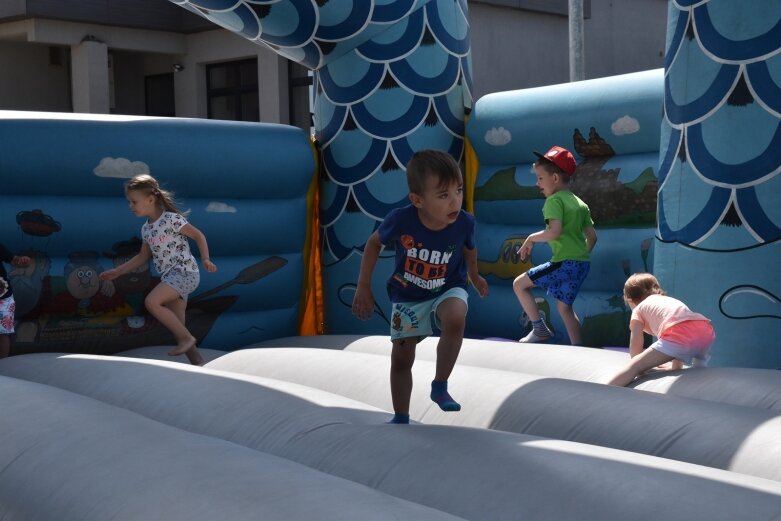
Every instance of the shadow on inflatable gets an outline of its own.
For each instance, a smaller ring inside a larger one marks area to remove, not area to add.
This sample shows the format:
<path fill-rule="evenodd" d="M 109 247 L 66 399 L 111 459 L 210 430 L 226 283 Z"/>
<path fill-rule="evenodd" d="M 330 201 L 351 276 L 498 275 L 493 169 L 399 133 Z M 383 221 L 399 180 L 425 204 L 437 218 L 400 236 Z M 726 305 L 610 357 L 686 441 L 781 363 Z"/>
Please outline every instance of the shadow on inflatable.
<path fill-rule="evenodd" d="M 311 338 L 291 337 L 275 344 L 286 345 L 208 354 L 211 360 L 204 369 L 158 360 L 92 355 L 31 354 L 2 360 L 0 370 L 6 426 L 0 434 L 0 503 L 6 518 L 40 519 L 57 510 L 63 519 L 248 519 L 261 517 L 279 519 L 596 519 L 776 519 L 781 497 L 777 415 L 759 407 L 739 406 L 600 385 L 596 383 L 460 365 L 451 384 L 464 406 L 460 414 L 442 413 L 417 388 L 412 397 L 412 426 L 387 425 L 386 356 L 339 349 L 344 337 L 316 337 L 324 349 L 304 347 Z M 502 343 L 474 340 L 468 349 L 494 351 L 492 358 L 501 360 Z M 421 359 L 415 370 L 416 381 L 425 380 L 432 364 Z M 692 497 L 685 501 L 659 501 L 659 497 L 676 497 L 683 489 Z M 379 347 L 387 339 L 356 337 Z"/>

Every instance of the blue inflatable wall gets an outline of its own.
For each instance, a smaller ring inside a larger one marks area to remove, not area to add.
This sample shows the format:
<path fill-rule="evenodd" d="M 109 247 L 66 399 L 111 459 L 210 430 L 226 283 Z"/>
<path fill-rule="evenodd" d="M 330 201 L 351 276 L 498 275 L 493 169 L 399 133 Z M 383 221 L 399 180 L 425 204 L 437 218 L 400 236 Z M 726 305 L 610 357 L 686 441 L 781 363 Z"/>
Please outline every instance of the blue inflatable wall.
<path fill-rule="evenodd" d="M 17 304 L 17 333 L 11 349 L 14 354 L 35 351 L 66 351 L 108 354 L 145 345 L 171 344 L 173 338 L 143 309 L 143 297 L 159 280 L 152 266 L 109 283 L 100 282 L 96 275 L 138 252 L 142 221 L 129 212 L 122 185 L 132 175 L 148 172 L 177 194 L 181 209 L 190 211 L 189 220 L 205 233 L 218 273 L 201 272 L 201 284 L 188 303 L 187 324 L 203 347 L 229 350 L 270 338 L 297 334 L 306 260 L 305 246 L 309 224 L 307 198 L 315 170 L 314 155 L 307 134 L 299 128 L 278 125 L 187 119 L 113 117 L 76 114 L 42 114 L 0 111 L 0 240 L 16 253 L 33 256 L 33 266 L 9 273 Z"/>
<path fill-rule="evenodd" d="M 730 2 L 712 0 L 703 2 L 669 2 L 666 62 L 664 118 L 662 125 L 659 207 L 659 243 L 655 269 L 666 289 L 712 319 L 718 336 L 712 352 L 712 365 L 781 368 L 781 277 L 776 269 L 781 253 L 781 152 L 781 3 L 776 1 Z"/>
<path fill-rule="evenodd" d="M 630 272 L 651 271 L 653 261 L 660 120 L 662 105 L 662 70 L 639 73 L 546 87 L 492 94 L 479 99 L 467 124 L 467 134 L 479 164 L 474 193 L 474 212 L 478 221 L 477 240 L 480 271 L 489 281 L 491 292 L 487 299 L 471 298 L 467 326 L 470 336 L 518 338 L 530 330 L 530 325 L 512 290 L 512 280 L 530 267 L 550 260 L 551 253 L 546 243 L 535 247 L 530 261 L 521 262 L 515 251 L 527 235 L 544 227 L 541 210 L 544 198 L 535 185 L 536 180 L 531 170 L 535 151 L 544 152 L 553 145 L 561 145 L 573 151 L 579 164 L 571 187 L 590 207 L 598 235 L 598 244 L 593 252 L 591 271 L 573 307 L 583 323 L 583 342 L 591 346 L 628 346 L 628 311 L 622 300 L 623 281 Z M 556 310 L 555 300 L 537 291 L 538 306 L 554 326 L 555 342 L 567 344 L 569 340 Z"/>

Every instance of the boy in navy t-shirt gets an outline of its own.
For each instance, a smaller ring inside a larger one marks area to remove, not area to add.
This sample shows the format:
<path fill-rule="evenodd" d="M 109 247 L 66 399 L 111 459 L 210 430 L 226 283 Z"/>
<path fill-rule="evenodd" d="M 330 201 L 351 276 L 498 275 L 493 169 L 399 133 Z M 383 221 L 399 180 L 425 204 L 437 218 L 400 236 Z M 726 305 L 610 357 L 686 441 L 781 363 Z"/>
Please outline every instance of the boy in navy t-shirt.
<path fill-rule="evenodd" d="M 415 153 L 408 164 L 406 172 L 411 204 L 391 211 L 366 243 L 352 309 L 354 315 L 363 320 L 371 318 L 375 303 L 371 287 L 372 273 L 384 245 L 396 243 L 395 269 L 386 285 L 392 305 L 391 332 L 392 347 L 390 384 L 395 417 L 388 423 L 408 423 L 416 343 L 432 333 L 431 316 L 442 333 L 437 346 L 436 374 L 432 383 L 431 398 L 443 411 L 459 411 L 461 406 L 448 394 L 447 381 L 453 369 L 462 344 L 467 308 L 467 284 L 470 280 L 480 296 L 488 294 L 488 285 L 477 269 L 477 254 L 474 242 L 474 217 L 462 210 L 463 181 L 457 162 L 447 153 L 434 150 L 424 150 Z"/>

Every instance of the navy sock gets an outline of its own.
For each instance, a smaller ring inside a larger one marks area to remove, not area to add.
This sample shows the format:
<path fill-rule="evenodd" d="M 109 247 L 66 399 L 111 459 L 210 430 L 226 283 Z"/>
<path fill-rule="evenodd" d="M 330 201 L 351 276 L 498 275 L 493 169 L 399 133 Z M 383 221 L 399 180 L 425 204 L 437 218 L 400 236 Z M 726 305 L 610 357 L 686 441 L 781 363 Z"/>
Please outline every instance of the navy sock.
<path fill-rule="evenodd" d="M 533 330 L 535 335 L 539 337 L 548 337 L 553 336 L 552 333 L 542 318 L 536 321 L 532 321 Z"/>
<path fill-rule="evenodd" d="M 460 411 L 461 407 L 449 394 L 447 390 L 447 381 L 441 381 L 436 380 L 432 381 L 432 388 L 430 398 L 444 411 Z"/>
<path fill-rule="evenodd" d="M 409 414 L 405 415 L 396 413 L 392 419 L 386 422 L 388 424 L 409 424 Z"/>

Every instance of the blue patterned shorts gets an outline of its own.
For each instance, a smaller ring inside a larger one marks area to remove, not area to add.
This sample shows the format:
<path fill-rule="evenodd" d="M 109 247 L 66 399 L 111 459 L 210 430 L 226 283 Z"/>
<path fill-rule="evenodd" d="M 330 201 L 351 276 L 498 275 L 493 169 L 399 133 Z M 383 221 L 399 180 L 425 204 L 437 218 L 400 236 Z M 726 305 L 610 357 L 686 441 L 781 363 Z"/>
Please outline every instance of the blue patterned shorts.
<path fill-rule="evenodd" d="M 582 284 L 590 270 L 590 262 L 566 260 L 559 262 L 549 262 L 533 267 L 526 272 L 535 286 L 545 289 L 549 295 L 570 306 L 573 304 Z"/>

